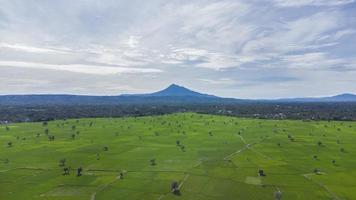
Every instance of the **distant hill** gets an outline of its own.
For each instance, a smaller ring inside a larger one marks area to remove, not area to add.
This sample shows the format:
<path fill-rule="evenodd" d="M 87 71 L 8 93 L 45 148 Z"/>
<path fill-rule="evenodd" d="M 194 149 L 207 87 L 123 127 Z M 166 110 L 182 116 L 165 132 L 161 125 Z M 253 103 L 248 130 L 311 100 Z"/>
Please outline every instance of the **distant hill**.
<path fill-rule="evenodd" d="M 239 103 L 252 103 L 265 102 L 277 103 L 286 102 L 290 103 L 317 102 L 356 102 L 356 95 L 352 94 L 343 94 L 329 97 L 313 98 L 295 98 L 271 100 L 267 100 L 263 99 L 259 100 L 237 99 L 231 98 L 223 98 L 212 95 L 200 93 L 178 85 L 173 84 L 168 87 L 160 91 L 146 94 L 129 94 L 114 96 L 95 96 L 73 95 L 63 95 L 59 94 L 53 95 L 6 95 L 0 96 L 0 105 L 112 105 L 147 104 L 151 104 L 155 105 L 160 104 L 216 104 Z"/>
<path fill-rule="evenodd" d="M 280 99 L 274 101 L 291 102 L 356 102 L 356 95 L 347 93 L 338 95 L 334 96 L 326 97 L 322 97 L 316 98 L 318 97 L 312 98 L 298 98 Z"/>

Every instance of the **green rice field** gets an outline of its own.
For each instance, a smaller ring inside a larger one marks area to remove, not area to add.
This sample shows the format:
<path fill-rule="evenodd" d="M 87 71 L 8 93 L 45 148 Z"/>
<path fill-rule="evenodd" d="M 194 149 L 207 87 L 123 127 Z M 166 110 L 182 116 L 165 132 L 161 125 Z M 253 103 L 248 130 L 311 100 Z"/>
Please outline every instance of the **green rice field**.
<path fill-rule="evenodd" d="M 274 199 L 301 200 L 312 199 L 356 199 L 356 122 L 324 121 L 270 120 L 240 118 L 189 113 L 179 113 L 170 115 L 139 117 L 58 120 L 45 123 L 25 123 L 0 125 L 0 200 L 168 200 L 172 199 L 191 200 L 247 200 L 252 199 L 263 200 Z M 171 192 L 173 182 L 178 183 L 179 194 Z M 77 176 L 77 168 L 82 168 L 81 176 Z M 68 169 L 69 175 L 64 175 L 64 168 Z"/>

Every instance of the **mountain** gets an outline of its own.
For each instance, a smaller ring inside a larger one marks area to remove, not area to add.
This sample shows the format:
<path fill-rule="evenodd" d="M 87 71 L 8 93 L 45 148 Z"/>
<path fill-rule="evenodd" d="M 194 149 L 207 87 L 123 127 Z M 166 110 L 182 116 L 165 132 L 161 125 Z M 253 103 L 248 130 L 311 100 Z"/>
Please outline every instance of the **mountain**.
<path fill-rule="evenodd" d="M 330 97 L 324 98 L 324 100 L 335 101 L 345 101 L 343 102 L 352 101 L 356 101 L 356 95 L 354 94 L 345 93 L 345 94 L 338 95 Z"/>
<path fill-rule="evenodd" d="M 160 91 L 147 94 L 130 94 L 114 96 L 95 96 L 73 95 L 18 95 L 6 95 L 0 96 L 0 105 L 79 105 L 139 105 L 137 104 L 153 105 L 164 104 L 162 105 L 181 104 L 220 104 L 243 103 L 263 103 L 267 102 L 274 103 L 279 103 L 283 102 L 292 103 L 325 102 L 356 102 L 356 95 L 352 94 L 343 94 L 329 97 L 313 98 L 295 98 L 271 100 L 251 100 L 245 99 L 223 98 L 211 95 L 200 93 L 178 85 L 173 84 L 168 87 Z"/>
<path fill-rule="evenodd" d="M 142 94 L 126 95 L 123 96 L 135 96 L 154 97 L 194 97 L 213 98 L 220 98 L 212 95 L 211 95 L 199 93 L 186 88 L 185 87 L 174 84 L 171 84 L 171 85 L 164 89 L 160 91 L 152 93 L 146 94 Z"/>
<path fill-rule="evenodd" d="M 173 84 L 166 88 L 157 92 L 146 94 L 128 94 L 116 96 L 95 96 L 73 95 L 63 95 L 59 94 L 51 95 L 8 95 L 0 96 L 0 105 L 112 105 L 125 104 L 123 105 L 132 104 L 190 104 L 219 103 L 223 101 L 237 101 L 234 99 L 227 99 L 218 97 L 211 95 L 199 93 L 178 85 Z"/>

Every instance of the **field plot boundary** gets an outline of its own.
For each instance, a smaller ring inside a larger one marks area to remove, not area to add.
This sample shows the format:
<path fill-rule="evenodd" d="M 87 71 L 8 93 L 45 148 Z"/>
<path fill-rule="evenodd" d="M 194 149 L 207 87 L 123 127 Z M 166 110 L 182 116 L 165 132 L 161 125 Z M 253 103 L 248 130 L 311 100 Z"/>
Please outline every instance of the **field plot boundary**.
<path fill-rule="evenodd" d="M 120 176 L 117 176 L 114 180 L 100 187 L 98 190 L 91 194 L 90 199 L 91 200 L 95 200 L 96 198 L 97 193 L 98 193 L 105 190 L 105 189 L 116 182 L 120 179 Z"/>
<path fill-rule="evenodd" d="M 261 143 L 266 139 L 264 138 L 261 140 L 257 142 L 251 143 L 246 144 L 246 142 L 242 136 L 240 135 L 241 140 L 242 140 L 245 145 L 244 147 L 238 150 L 237 151 L 230 154 L 223 158 L 225 160 L 229 160 L 234 157 L 234 156 L 243 152 L 244 151 L 249 149 L 250 150 L 258 154 L 263 157 L 267 158 L 268 159 L 273 159 L 271 158 L 270 157 L 263 154 L 257 151 L 252 149 L 252 145 L 253 146 Z"/>
<path fill-rule="evenodd" d="M 327 186 L 320 182 L 314 180 L 309 176 L 317 175 L 314 173 L 309 173 L 305 174 L 302 174 L 303 177 L 313 183 L 317 185 L 323 189 L 325 191 L 331 196 L 333 200 L 341 200 L 335 193 L 330 190 Z"/>

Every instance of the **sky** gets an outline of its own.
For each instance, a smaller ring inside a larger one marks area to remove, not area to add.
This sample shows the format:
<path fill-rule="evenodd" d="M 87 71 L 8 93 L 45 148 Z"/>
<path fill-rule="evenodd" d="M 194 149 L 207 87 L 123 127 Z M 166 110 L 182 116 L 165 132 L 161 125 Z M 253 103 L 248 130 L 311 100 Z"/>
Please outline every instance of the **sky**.
<path fill-rule="evenodd" d="M 201 92 L 225 97 L 248 98 L 271 98 L 327 96 L 343 93 L 356 93 L 356 0 L 168 0 L 74 0 L 0 0 L 0 94 L 59 94 L 114 95 L 132 93 L 145 93 L 160 90 L 173 83 Z"/>

